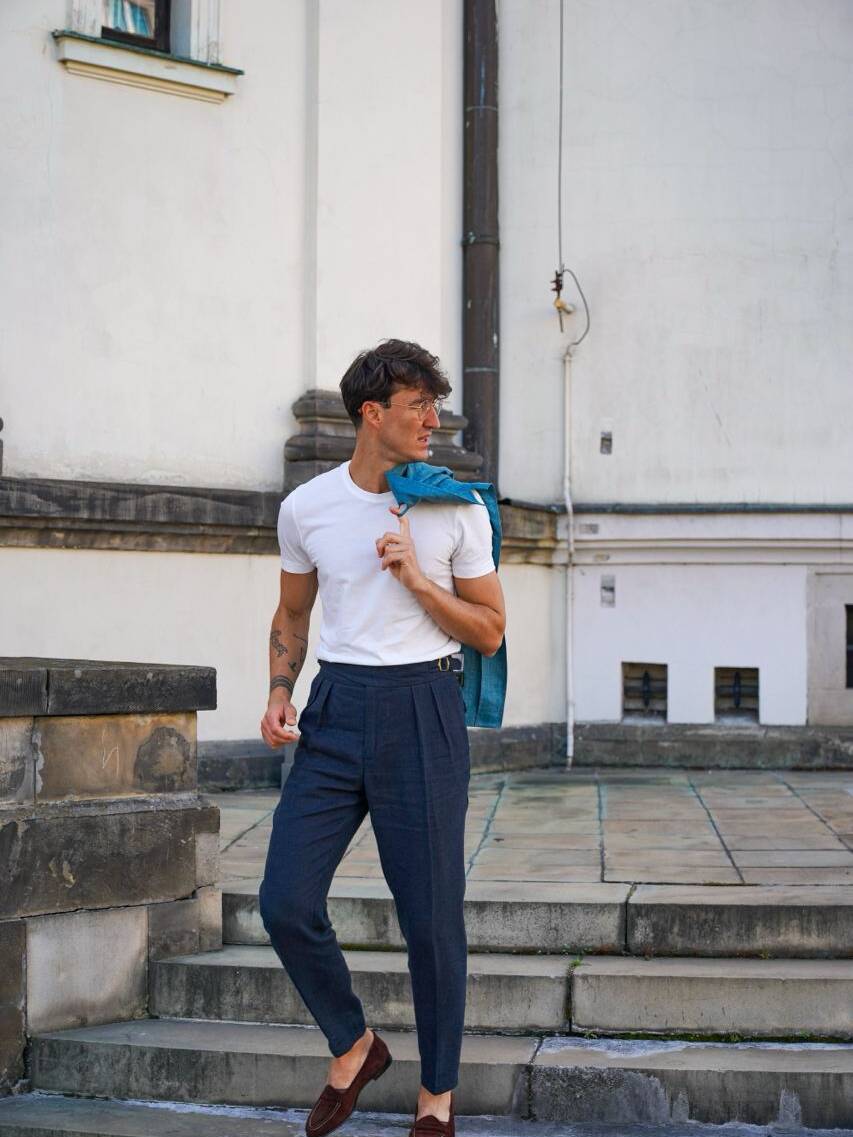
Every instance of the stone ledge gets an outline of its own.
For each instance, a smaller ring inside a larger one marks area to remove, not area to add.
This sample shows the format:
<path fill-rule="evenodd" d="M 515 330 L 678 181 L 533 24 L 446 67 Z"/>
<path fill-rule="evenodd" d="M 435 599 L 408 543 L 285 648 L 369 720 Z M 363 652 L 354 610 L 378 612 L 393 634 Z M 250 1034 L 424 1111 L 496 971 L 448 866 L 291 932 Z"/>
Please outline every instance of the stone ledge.
<path fill-rule="evenodd" d="M 208 710 L 216 708 L 216 670 L 209 667 L 32 657 L 0 657 L 0 717 L 31 715 L 90 715 Z"/>

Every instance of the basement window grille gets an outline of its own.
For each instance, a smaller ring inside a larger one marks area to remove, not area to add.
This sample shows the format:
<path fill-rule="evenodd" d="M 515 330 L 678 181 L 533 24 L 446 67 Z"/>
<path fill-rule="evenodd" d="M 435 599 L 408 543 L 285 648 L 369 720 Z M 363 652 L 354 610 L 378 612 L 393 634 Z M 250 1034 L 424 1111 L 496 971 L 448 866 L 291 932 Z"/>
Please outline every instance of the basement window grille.
<path fill-rule="evenodd" d="M 845 605 L 846 615 L 846 688 L 853 688 L 853 605 Z"/>
<path fill-rule="evenodd" d="M 719 720 L 736 718 L 758 721 L 759 697 L 759 674 L 757 668 L 717 667 L 714 672 L 714 692 L 715 718 Z"/>
<path fill-rule="evenodd" d="M 622 662 L 623 719 L 639 718 L 665 721 L 667 713 L 667 664 Z"/>

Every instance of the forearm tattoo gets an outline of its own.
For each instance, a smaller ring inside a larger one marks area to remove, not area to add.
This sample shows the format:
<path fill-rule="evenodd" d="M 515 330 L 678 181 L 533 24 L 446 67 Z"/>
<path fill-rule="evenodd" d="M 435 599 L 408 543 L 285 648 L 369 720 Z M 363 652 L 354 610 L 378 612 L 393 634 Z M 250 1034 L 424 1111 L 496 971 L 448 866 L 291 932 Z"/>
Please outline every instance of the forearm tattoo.
<path fill-rule="evenodd" d="M 270 646 L 275 652 L 277 657 L 280 658 L 283 654 L 287 654 L 288 652 L 286 645 L 281 642 L 281 634 L 280 630 L 274 628 L 271 633 L 270 640 Z"/>
<path fill-rule="evenodd" d="M 284 675 L 280 674 L 272 677 L 270 684 L 270 692 L 277 688 L 285 688 L 289 695 L 292 695 L 294 685 L 292 680 Z"/>

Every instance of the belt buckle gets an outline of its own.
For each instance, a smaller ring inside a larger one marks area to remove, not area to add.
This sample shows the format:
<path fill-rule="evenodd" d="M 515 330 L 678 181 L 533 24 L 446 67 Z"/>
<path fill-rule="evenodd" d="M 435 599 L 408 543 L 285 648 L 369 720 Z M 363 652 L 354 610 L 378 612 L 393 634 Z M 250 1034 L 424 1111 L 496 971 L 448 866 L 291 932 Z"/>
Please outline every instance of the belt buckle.
<path fill-rule="evenodd" d="M 437 662 L 438 669 L 441 671 L 449 671 L 451 668 L 451 659 L 449 655 L 444 657 L 440 657 Z"/>

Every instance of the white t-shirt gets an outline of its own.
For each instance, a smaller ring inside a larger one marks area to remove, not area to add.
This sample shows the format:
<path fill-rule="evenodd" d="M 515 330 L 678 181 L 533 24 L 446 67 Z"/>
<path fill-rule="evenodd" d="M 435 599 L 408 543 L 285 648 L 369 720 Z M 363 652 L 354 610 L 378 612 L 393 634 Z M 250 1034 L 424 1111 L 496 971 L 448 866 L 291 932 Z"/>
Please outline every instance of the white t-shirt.
<path fill-rule="evenodd" d="M 361 664 L 386 665 L 426 661 L 459 650 L 461 643 L 447 635 L 389 569 L 382 570 L 375 542 L 386 531 L 399 532 L 399 520 L 389 507 L 397 504 L 393 492 L 371 493 L 354 484 L 347 462 L 295 488 L 283 501 L 279 511 L 278 533 L 283 571 L 303 574 L 317 569 L 322 612 L 318 651 L 320 660 Z M 452 577 L 475 578 L 495 571 L 491 553 L 492 533 L 488 512 L 484 504 L 421 501 L 406 512 L 418 562 L 425 575 L 446 590 L 455 593 Z"/>

